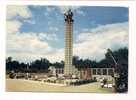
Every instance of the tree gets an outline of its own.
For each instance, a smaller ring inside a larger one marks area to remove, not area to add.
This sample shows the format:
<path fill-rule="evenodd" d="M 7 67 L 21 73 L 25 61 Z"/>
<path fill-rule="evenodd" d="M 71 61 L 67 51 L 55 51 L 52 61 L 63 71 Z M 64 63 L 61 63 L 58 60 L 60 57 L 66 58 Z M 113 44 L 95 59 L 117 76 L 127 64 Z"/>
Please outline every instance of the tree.
<path fill-rule="evenodd" d="M 113 57 L 114 55 L 115 61 L 118 63 L 114 65 L 115 69 L 115 73 L 119 74 L 118 75 L 118 77 L 115 77 L 115 84 L 116 84 L 115 88 L 116 92 L 127 92 L 128 88 L 128 49 L 126 48 L 122 48 L 124 49 L 120 49 L 116 51 L 112 52 Z M 106 58 L 111 64 L 111 56 L 110 58 L 108 51 L 106 54 Z M 113 62 L 112 63 L 113 65 Z"/>
<path fill-rule="evenodd" d="M 51 65 L 55 67 L 58 68 L 63 68 L 64 66 L 64 61 L 60 61 L 62 62 L 56 62 Z"/>
<path fill-rule="evenodd" d="M 6 72 L 9 72 L 12 68 L 11 64 L 12 62 L 12 57 L 8 57 L 6 60 Z"/>
<path fill-rule="evenodd" d="M 47 72 L 50 65 L 51 65 L 49 61 L 50 60 L 48 60 L 45 58 L 41 58 L 40 60 L 36 60 L 31 63 L 30 68 L 32 71 L 37 72 Z"/>
<path fill-rule="evenodd" d="M 72 64 L 76 66 L 78 65 L 79 57 L 77 56 L 73 56 L 72 60 Z"/>

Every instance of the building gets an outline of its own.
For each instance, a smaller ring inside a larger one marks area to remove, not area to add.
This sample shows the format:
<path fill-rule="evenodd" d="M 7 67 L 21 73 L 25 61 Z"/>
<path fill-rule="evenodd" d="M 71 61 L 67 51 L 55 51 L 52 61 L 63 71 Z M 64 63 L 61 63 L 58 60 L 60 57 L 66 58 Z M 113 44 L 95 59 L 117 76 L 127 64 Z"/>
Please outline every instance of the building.
<path fill-rule="evenodd" d="M 114 68 L 92 68 L 92 78 L 97 78 L 95 79 L 99 80 L 103 78 L 105 78 L 109 80 L 110 81 L 114 80 L 113 79 L 113 77 L 115 70 L 114 72 Z"/>
<path fill-rule="evenodd" d="M 78 69 L 73 67 L 75 66 L 72 67 L 73 69 L 74 74 L 72 75 L 76 75 L 76 79 L 78 77 L 80 79 L 86 80 L 95 79 L 98 81 L 99 81 L 104 78 L 110 81 L 114 80 L 113 79 L 113 77 L 112 77 L 114 74 L 114 68 L 82 68 Z M 55 68 L 54 66 L 50 66 L 50 68 L 49 68 L 51 72 L 52 75 L 55 76 L 62 76 L 64 72 L 64 68 Z"/>
<path fill-rule="evenodd" d="M 64 74 L 64 68 L 57 68 L 53 66 L 50 66 L 49 68 L 51 75 L 56 76 L 60 74 Z"/>
<path fill-rule="evenodd" d="M 86 80 L 92 79 L 92 69 L 90 68 L 80 68 L 79 71 L 79 75 L 80 77 L 78 78 Z"/>
<path fill-rule="evenodd" d="M 110 81 L 112 81 L 113 77 L 112 77 L 114 74 L 114 68 L 81 68 L 80 70 L 79 68 L 80 78 L 81 79 L 95 79 L 99 81 L 100 80 L 104 78 Z"/>

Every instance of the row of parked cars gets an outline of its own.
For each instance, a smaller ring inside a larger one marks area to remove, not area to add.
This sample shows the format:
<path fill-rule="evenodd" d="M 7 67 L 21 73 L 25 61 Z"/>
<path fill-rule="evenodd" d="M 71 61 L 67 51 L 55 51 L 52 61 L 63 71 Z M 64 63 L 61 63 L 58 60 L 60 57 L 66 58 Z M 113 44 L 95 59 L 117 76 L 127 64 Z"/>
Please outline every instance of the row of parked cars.
<path fill-rule="evenodd" d="M 32 77 L 27 73 L 26 74 L 24 73 L 20 73 L 10 72 L 9 74 L 9 78 L 14 79 L 24 79 Z"/>
<path fill-rule="evenodd" d="M 107 82 L 109 81 L 105 78 L 104 78 L 100 80 L 100 86 L 103 88 L 112 88 L 113 86 L 113 82 Z"/>

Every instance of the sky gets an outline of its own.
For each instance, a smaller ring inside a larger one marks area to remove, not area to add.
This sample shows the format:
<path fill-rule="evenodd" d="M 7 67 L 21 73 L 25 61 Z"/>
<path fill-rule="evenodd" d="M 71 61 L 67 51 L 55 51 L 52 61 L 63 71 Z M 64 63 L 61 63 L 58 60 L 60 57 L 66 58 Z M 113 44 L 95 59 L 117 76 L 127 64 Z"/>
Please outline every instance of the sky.
<path fill-rule="evenodd" d="M 24 6 L 20 5 L 16 6 L 14 5 L 10 5 L 8 6 L 7 7 L 7 21 L 6 19 L 7 26 L 6 57 L 10 57 L 9 56 L 13 57 L 13 59 L 25 62 L 30 62 L 36 59 L 45 58 L 46 58 L 51 61 L 49 62 L 54 62 L 64 60 L 64 49 L 65 43 L 64 36 L 65 30 L 64 15 L 63 15 L 68 9 L 72 10 L 74 15 L 73 17 L 74 21 L 73 26 L 73 54 L 74 56 L 78 56 L 83 59 L 89 59 L 99 61 L 105 57 L 106 56 L 104 55 L 109 47 L 112 51 L 117 50 L 121 48 L 128 47 L 128 40 L 129 32 L 128 34 L 129 29 L 128 22 L 128 8 L 126 7 L 120 7 L 88 6 L 29 6 Z"/>

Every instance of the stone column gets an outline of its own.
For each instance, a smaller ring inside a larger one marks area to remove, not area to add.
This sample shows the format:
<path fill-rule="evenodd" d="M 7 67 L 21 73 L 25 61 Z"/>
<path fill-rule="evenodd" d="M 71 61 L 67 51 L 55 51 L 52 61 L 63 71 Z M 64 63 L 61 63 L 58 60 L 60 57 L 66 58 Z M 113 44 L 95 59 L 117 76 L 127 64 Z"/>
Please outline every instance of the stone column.
<path fill-rule="evenodd" d="M 64 74 L 67 75 L 71 75 L 72 73 L 72 64 L 73 50 L 73 18 L 72 20 L 73 12 L 72 14 L 71 10 L 70 10 L 64 14 L 65 20 L 65 61 Z"/>
<path fill-rule="evenodd" d="M 107 75 L 109 75 L 109 69 L 107 67 L 106 71 L 107 69 Z"/>

